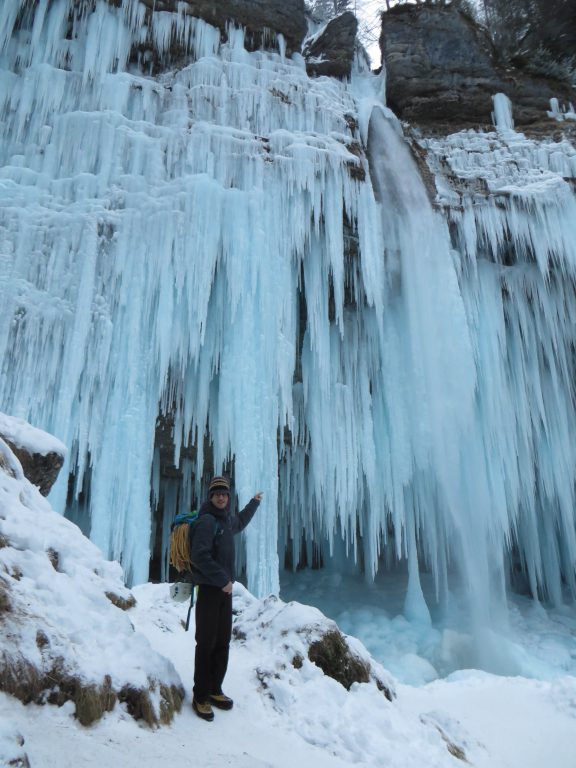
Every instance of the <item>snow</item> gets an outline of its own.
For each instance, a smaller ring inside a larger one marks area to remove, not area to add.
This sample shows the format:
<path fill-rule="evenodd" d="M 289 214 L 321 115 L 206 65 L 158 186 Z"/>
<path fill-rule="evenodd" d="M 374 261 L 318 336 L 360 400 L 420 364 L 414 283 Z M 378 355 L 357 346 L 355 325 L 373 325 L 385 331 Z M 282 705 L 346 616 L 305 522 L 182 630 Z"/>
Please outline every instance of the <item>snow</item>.
<path fill-rule="evenodd" d="M 110 676 L 114 689 L 119 690 L 126 684 L 147 689 L 155 680 L 178 686 L 179 680 L 171 663 L 153 651 L 145 637 L 135 634 L 128 614 L 114 605 L 107 595 L 126 600 L 130 598 L 119 564 L 105 560 L 96 546 L 83 536 L 77 526 L 53 511 L 49 503 L 24 476 L 18 460 L 4 441 L 0 440 L 0 585 L 10 607 L 3 611 L 0 632 L 3 667 L 28 665 L 37 670 L 40 676 L 51 673 L 51 669 L 62 669 L 66 676 L 79 679 L 85 684 L 102 685 L 106 675 Z"/>
<path fill-rule="evenodd" d="M 273 597 L 257 599 L 238 583 L 234 586 L 234 634 L 225 691 L 236 700 L 232 712 L 217 712 L 214 723 L 204 723 L 192 712 L 190 696 L 193 675 L 194 619 L 188 634 L 183 627 L 188 605 L 170 599 L 169 584 L 146 584 L 133 588 L 136 605 L 124 613 L 105 599 L 104 590 L 128 597 L 118 564 L 105 561 L 95 546 L 70 522 L 62 518 L 24 477 L 15 456 L 0 442 L 3 458 L 0 476 L 0 532 L 6 540 L 0 549 L 3 586 L 8 585 L 13 612 L 3 613 L 1 642 L 3 655 L 15 653 L 38 664 L 37 629 L 42 628 L 49 637 L 48 652 L 88 683 L 110 673 L 114 683 L 146 683 L 153 677 L 184 684 L 186 695 L 182 711 L 168 727 L 151 728 L 134 720 L 120 703 L 90 727 L 84 727 L 74 718 L 74 705 L 24 704 L 5 693 L 0 693 L 0 766 L 27 757 L 32 767 L 65 768 L 121 764 L 127 768 L 194 760 L 205 768 L 220 766 L 286 768 L 297 764 L 329 768 L 389 766 L 393 768 L 454 768 L 462 757 L 479 768 L 540 768 L 544 760 L 556 768 L 573 768 L 573 736 L 576 723 L 576 676 L 563 674 L 551 681 L 496 676 L 474 670 L 463 670 L 425 685 L 413 686 L 396 682 L 356 637 L 346 636 L 351 651 L 371 668 L 370 681 L 346 689 L 308 659 L 309 644 L 337 626 L 314 607 Z M 533 606 L 524 623 L 542 643 L 541 649 L 550 666 L 557 663 L 559 646 L 548 643 L 549 622 Z M 574 654 L 573 634 L 567 617 L 564 652 Z M 404 666 L 418 676 L 422 660 L 404 658 Z M 57 569 L 46 556 L 51 547 L 58 552 Z M 356 588 L 356 594 L 339 594 L 351 604 L 363 592 Z M 392 701 L 381 690 L 383 685 L 392 693 Z M 393 633 L 386 638 L 390 644 L 398 640 Z"/>
<path fill-rule="evenodd" d="M 219 766 L 285 768 L 295 765 L 341 768 L 346 765 L 451 768 L 462 763 L 448 751 L 448 744 L 463 750 L 469 763 L 481 768 L 540 768 L 544 763 L 559 768 L 574 768 L 573 736 L 576 725 L 576 677 L 565 677 L 552 682 L 500 677 L 471 670 L 419 687 L 396 684 L 397 697 L 391 703 L 371 684 L 357 684 L 348 692 L 308 661 L 300 671 L 291 667 L 289 656 L 302 640 L 295 630 L 303 623 L 323 624 L 320 615 L 303 605 L 257 601 L 237 584 L 233 601 L 250 635 L 244 640 L 233 640 L 225 691 L 236 700 L 232 712 L 218 712 L 212 724 L 203 723 L 193 714 L 188 693 L 183 710 L 171 726 L 154 730 L 137 724 L 118 707 L 93 726 L 85 729 L 74 720 L 70 707 L 24 706 L 0 693 L 0 716 L 3 726 L 0 755 L 7 754 L 15 733 L 21 733 L 32 766 L 71 768 L 81 756 L 85 768 L 121 763 L 128 768 L 167 762 L 174 764 L 194 758 L 204 768 Z M 193 681 L 193 626 L 188 634 L 181 628 L 187 606 L 169 601 L 167 585 L 144 585 L 134 589 L 138 604 L 129 614 L 138 632 L 146 636 L 156 651 L 172 659 L 189 693 Z"/>
<path fill-rule="evenodd" d="M 332 572 L 284 574 L 281 584 L 281 595 L 284 600 L 306 601 L 337 622 L 341 630 L 360 639 L 372 655 L 403 684 L 422 685 L 443 678 L 480 663 L 491 672 L 552 681 L 565 676 L 576 676 L 576 617 L 570 606 L 557 610 L 547 608 L 525 596 L 509 596 L 506 613 L 490 629 L 466 626 L 464 595 L 453 595 L 452 612 L 445 612 L 434 598 L 434 587 L 430 575 L 423 576 L 421 582 L 426 601 L 431 611 L 431 621 L 410 620 L 403 611 L 408 577 L 405 569 L 391 574 L 378 574 L 374 584 L 367 586 L 361 577 Z"/>
<path fill-rule="evenodd" d="M 568 767 L 574 765 L 574 746 L 572 741 L 575 725 L 576 707 L 574 678 L 567 678 L 554 683 L 544 683 L 518 678 L 497 678 L 475 670 L 445 681 L 433 683 L 423 688 L 409 690 L 410 706 L 424 712 L 430 706 L 431 716 L 442 727 L 443 722 L 456 725 L 456 734 L 467 734 L 458 742 L 465 744 L 472 733 L 476 739 L 471 752 L 473 765 L 496 768 L 531 767 L 546 765 Z M 398 692 L 400 697 L 406 692 L 401 687 Z"/>
<path fill-rule="evenodd" d="M 66 446 L 60 441 L 52 435 L 31 425 L 23 419 L 17 418 L 0 413 L 0 434 L 4 439 L 9 440 L 11 444 L 18 448 L 22 448 L 29 452 L 44 455 L 51 453 L 57 453 L 65 457 L 67 451 Z"/>

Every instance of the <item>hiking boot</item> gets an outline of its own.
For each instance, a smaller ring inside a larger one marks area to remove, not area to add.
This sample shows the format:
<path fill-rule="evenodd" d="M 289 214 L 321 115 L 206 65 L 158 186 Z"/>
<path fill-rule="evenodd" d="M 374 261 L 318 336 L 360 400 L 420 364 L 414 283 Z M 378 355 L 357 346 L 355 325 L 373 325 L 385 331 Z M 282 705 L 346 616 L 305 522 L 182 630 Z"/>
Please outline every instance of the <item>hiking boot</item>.
<path fill-rule="evenodd" d="M 208 721 L 212 721 L 214 718 L 214 714 L 210 703 L 206 702 L 199 702 L 193 699 L 192 704 L 193 709 L 196 714 L 202 719 Z"/>
<path fill-rule="evenodd" d="M 211 704 L 216 707 L 223 710 L 228 710 L 232 709 L 233 705 L 233 700 L 229 697 L 222 693 L 210 695 L 209 699 Z"/>

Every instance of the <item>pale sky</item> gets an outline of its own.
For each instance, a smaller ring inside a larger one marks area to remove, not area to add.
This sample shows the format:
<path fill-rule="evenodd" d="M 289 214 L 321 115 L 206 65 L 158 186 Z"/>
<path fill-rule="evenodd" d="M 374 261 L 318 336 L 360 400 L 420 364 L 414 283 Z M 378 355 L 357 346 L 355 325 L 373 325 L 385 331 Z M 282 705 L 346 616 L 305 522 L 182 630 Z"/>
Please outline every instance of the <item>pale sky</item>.
<path fill-rule="evenodd" d="M 381 58 L 378 40 L 380 33 L 380 25 L 379 16 L 381 9 L 385 7 L 385 0 L 356 0 L 356 5 L 355 12 L 361 24 L 366 30 L 370 30 L 369 41 L 363 41 L 366 46 L 371 59 L 372 67 L 375 68 L 379 66 Z"/>

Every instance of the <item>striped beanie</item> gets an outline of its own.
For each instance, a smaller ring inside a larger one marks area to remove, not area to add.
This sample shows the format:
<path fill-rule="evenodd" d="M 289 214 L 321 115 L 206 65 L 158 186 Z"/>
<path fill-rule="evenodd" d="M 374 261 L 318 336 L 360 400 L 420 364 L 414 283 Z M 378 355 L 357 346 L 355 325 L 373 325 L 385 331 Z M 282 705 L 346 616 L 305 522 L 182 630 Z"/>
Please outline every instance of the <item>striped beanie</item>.
<path fill-rule="evenodd" d="M 224 491 L 230 495 L 230 486 L 229 482 L 225 477 L 221 476 L 215 476 L 211 481 L 209 486 L 208 497 L 211 498 L 213 494 L 217 491 Z"/>

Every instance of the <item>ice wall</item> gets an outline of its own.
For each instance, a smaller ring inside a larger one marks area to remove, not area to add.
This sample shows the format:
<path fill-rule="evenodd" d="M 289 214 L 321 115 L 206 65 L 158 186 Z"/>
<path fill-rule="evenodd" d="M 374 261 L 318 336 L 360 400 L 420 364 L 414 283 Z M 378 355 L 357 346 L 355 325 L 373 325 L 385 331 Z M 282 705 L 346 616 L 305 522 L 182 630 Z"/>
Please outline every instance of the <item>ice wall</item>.
<path fill-rule="evenodd" d="M 534 141 L 513 130 L 509 119 L 494 133 L 463 132 L 443 139 L 416 139 L 434 176 L 435 188 L 427 191 L 393 117 L 378 109 L 372 112 L 368 145 L 375 193 L 382 206 L 387 275 L 394 274 L 402 316 L 397 328 L 402 350 L 385 367 L 396 372 L 380 382 L 390 433 L 396 436 L 379 466 L 391 465 L 391 486 L 402 476 L 397 457 L 405 439 L 412 466 L 404 480 L 404 513 L 400 519 L 405 532 L 409 576 L 404 612 L 411 620 L 427 621 L 431 599 L 425 605 L 417 571 L 431 571 L 445 622 L 454 621 L 453 570 L 463 578 L 476 664 L 498 672 L 514 672 L 499 639 L 484 631 L 487 626 L 506 627 L 506 589 L 510 586 L 559 606 L 575 596 L 574 431 L 574 369 L 576 214 L 574 190 L 576 151 L 569 141 Z M 388 296 L 385 323 L 393 319 L 396 300 Z M 400 380 L 404 401 L 391 396 Z M 390 326 L 385 332 L 387 351 L 391 348 Z M 389 507 L 399 512 L 398 495 Z"/>
<path fill-rule="evenodd" d="M 566 588 L 573 597 L 575 593 L 574 441 L 575 417 L 574 331 L 576 327 L 575 275 L 576 261 L 576 203 L 574 191 L 576 172 L 576 149 L 567 141 L 534 141 L 505 127 L 496 134 L 459 133 L 445 139 L 424 141 L 431 165 L 439 180 L 450 178 L 451 182 L 440 186 L 439 200 L 449 220 L 462 271 L 460 281 L 473 337 L 478 382 L 476 398 L 477 428 L 482 436 L 483 460 L 476 468 L 483 467 L 489 493 L 485 503 L 501 521 L 504 549 L 512 550 L 515 570 L 527 578 L 531 592 L 561 604 Z"/>
<path fill-rule="evenodd" d="M 59 508 L 88 506 L 91 538 L 112 557 L 121 559 L 131 582 L 147 579 L 151 528 L 150 483 L 157 409 L 175 410 L 175 466 L 181 445 L 199 439 L 196 466 L 190 467 L 178 500 L 184 502 L 200 492 L 204 433 L 210 434 L 216 471 L 232 456 L 235 461 L 235 485 L 241 505 L 260 489 L 267 499 L 248 535 L 248 571 L 251 588 L 263 593 L 278 590 L 277 529 L 278 430 L 293 426 L 293 383 L 298 341 L 298 307 L 302 264 L 313 254 L 322 270 L 322 297 L 310 284 L 309 321 L 326 334 L 327 279 L 332 274 L 338 323 L 343 326 L 344 220 L 364 233 L 377 210 L 369 188 L 352 177 L 360 160 L 345 147 L 353 139 L 345 115 L 355 107 L 347 88 L 328 80 L 309 81 L 302 59 L 284 60 L 280 39 L 278 55 L 245 53 L 242 32 L 230 29 L 226 46 L 214 28 L 180 14 L 156 13 L 146 28 L 143 5 L 127 0 L 115 8 L 104 2 L 81 4 L 57 0 L 26 13 L 27 3 L 2 6 L 0 226 L 2 312 L 0 347 L 3 362 L 0 397 L 4 410 L 43 425 L 71 447 L 67 469 L 75 476 L 73 490 L 62 480 L 53 503 Z M 157 78 L 146 77 L 128 59 L 141 42 L 149 40 L 160 57 L 176 38 L 190 53 L 190 66 Z M 378 263 L 371 234 L 364 245 L 364 264 Z"/>
<path fill-rule="evenodd" d="M 302 58 L 275 53 L 246 53 L 241 32 L 231 28 L 225 45 L 212 27 L 179 14 L 155 13 L 148 23 L 138 0 L 125 0 L 118 6 L 53 0 L 21 14 L 18 3 L 0 8 L 0 408 L 53 432 L 71 448 L 63 475 L 72 474 L 71 488 L 61 479 L 53 503 L 73 516 L 88 515 L 92 539 L 111 557 L 120 558 L 131 582 L 148 576 L 152 512 L 158 500 L 164 508 L 164 541 L 174 511 L 200 495 L 206 437 L 216 472 L 231 459 L 241 505 L 258 489 L 266 500 L 247 532 L 245 560 L 250 588 L 261 594 L 278 589 L 279 558 L 289 551 L 293 565 L 316 559 L 356 562 L 368 578 L 399 561 L 409 563 L 406 614 L 427 621 L 428 612 L 418 577 L 422 569 L 433 573 L 437 600 L 448 606 L 453 574 L 464 584 L 476 621 L 486 624 L 503 601 L 510 569 L 525 576 L 534 594 L 560 602 L 575 589 L 574 457 L 575 202 L 569 179 L 576 175 L 572 145 L 529 142 L 506 126 L 506 134 L 466 134 L 423 144 L 441 193 L 434 209 L 394 116 L 365 95 L 365 85 L 307 78 Z M 174 463 L 185 471 L 179 486 L 162 486 L 153 435 L 159 410 L 174 415 Z M 187 65 L 154 77 L 136 52 L 151 44 L 161 58 L 175 40 L 190 55 Z M 370 158 L 369 169 L 358 142 L 361 133 Z M 196 450 L 180 462 L 181 448 L 192 444 Z"/>

